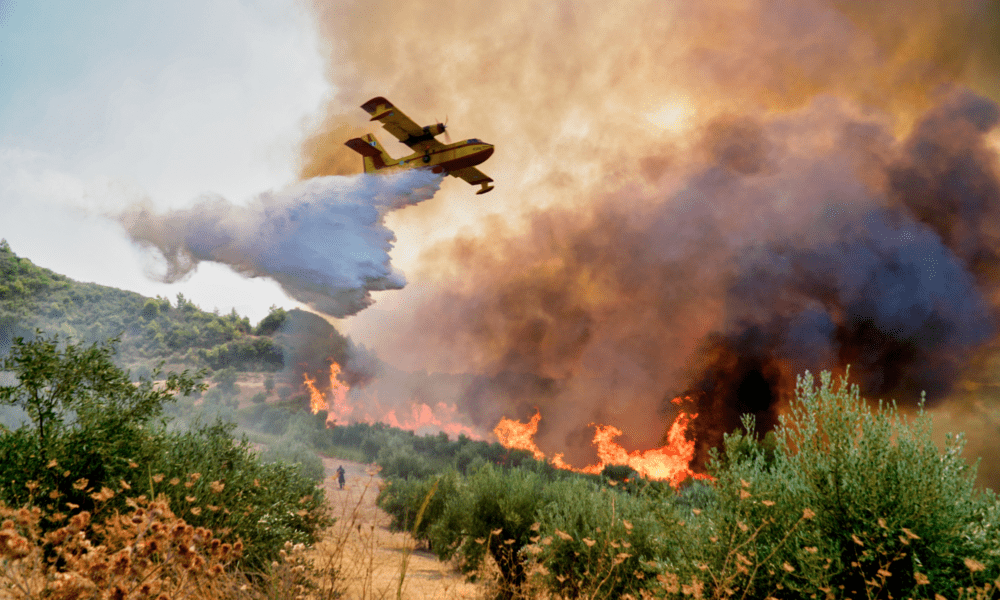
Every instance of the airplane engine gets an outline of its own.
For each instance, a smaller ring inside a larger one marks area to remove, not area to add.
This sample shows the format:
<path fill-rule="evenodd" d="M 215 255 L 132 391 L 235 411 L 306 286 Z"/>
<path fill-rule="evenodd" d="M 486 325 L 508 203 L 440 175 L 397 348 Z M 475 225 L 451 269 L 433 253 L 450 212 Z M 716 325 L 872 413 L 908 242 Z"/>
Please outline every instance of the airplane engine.
<path fill-rule="evenodd" d="M 427 134 L 432 134 L 430 135 L 436 136 L 444 133 L 446 129 L 446 125 L 442 123 L 438 123 L 436 124 L 423 127 L 423 131 Z"/>

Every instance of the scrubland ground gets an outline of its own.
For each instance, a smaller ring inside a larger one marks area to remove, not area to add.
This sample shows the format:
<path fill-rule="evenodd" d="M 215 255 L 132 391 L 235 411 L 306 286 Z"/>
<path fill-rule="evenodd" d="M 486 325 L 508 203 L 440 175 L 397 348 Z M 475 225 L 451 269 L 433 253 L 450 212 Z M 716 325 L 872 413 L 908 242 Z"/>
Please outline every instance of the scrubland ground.
<path fill-rule="evenodd" d="M 408 533 L 392 533 L 388 528 L 390 517 L 375 504 L 382 481 L 371 465 L 331 458 L 323 458 L 326 475 L 323 486 L 337 522 L 313 551 L 315 563 L 322 564 L 332 559 L 339 570 L 344 597 L 361 600 L 396 597 L 405 563 L 405 574 L 402 585 L 402 598 L 423 599 L 480 599 L 484 593 L 480 586 L 470 583 L 449 564 L 441 562 L 431 553 L 416 549 L 417 544 Z M 346 482 L 343 490 L 339 489 L 335 470 L 342 464 L 346 472 Z"/>

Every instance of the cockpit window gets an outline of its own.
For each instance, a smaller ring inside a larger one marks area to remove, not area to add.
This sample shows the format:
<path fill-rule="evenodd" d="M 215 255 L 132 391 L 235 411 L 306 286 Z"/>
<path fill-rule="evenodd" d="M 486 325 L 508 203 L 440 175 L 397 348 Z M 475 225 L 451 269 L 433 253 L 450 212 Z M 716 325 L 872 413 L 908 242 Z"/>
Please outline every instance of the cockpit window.
<path fill-rule="evenodd" d="M 467 141 L 472 144 L 478 144 L 483 143 L 477 138 L 472 138 Z"/>

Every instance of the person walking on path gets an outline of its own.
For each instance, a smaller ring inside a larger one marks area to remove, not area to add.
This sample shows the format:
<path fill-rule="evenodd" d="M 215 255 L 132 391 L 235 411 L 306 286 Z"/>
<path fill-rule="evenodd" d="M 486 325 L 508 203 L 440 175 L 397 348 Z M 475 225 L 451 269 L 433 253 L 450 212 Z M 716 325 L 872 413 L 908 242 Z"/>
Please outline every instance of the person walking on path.
<path fill-rule="evenodd" d="M 337 470 L 337 479 L 339 484 L 339 488 L 342 490 L 344 488 L 345 480 L 345 471 L 344 466 L 340 465 Z"/>

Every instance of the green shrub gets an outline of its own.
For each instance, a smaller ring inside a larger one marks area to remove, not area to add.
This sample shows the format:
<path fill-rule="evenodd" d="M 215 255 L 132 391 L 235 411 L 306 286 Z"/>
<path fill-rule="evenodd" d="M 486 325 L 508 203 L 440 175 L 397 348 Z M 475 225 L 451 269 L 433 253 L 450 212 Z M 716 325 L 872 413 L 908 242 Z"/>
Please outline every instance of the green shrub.
<path fill-rule="evenodd" d="M 685 540 L 673 514 L 659 498 L 620 492 L 582 478 L 569 478 L 551 483 L 545 487 L 543 504 L 537 514 L 539 529 L 526 551 L 541 568 L 537 580 L 549 593 L 568 598 L 585 597 L 620 597 L 626 593 L 637 597 L 654 580 L 658 570 L 649 565 L 660 561 Z"/>
<path fill-rule="evenodd" d="M 268 315 L 263 318 L 257 326 L 255 331 L 256 335 L 265 336 L 273 335 L 285 322 L 289 314 L 284 309 L 272 306 Z"/>
<path fill-rule="evenodd" d="M 510 598 L 526 580 L 526 558 L 521 552 L 536 534 L 536 518 L 542 503 L 545 482 L 537 473 L 520 469 L 502 470 L 487 464 L 466 479 L 465 484 L 445 496 L 445 505 L 440 515 L 429 525 L 428 536 L 438 557 L 449 559 L 457 555 L 464 573 L 472 573 L 479 569 L 487 553 L 492 557 L 500 571 L 500 594 Z"/>
<path fill-rule="evenodd" d="M 430 477 L 435 472 L 430 463 L 425 457 L 402 445 L 393 445 L 382 449 L 378 454 L 376 462 L 381 468 L 382 477 L 405 479 L 420 479 Z"/>
<path fill-rule="evenodd" d="M 779 458 L 788 464 L 784 471 L 801 481 L 794 489 L 803 491 L 800 503 L 817 512 L 810 528 L 821 555 L 832 560 L 830 584 L 854 595 L 874 594 L 884 589 L 913 594 L 922 591 L 914 583 L 914 573 L 924 574 L 935 592 L 951 598 L 971 582 L 967 558 L 982 562 L 985 570 L 977 575 L 978 581 L 994 581 L 1000 574 L 995 533 L 985 537 L 979 511 L 987 499 L 974 490 L 975 470 L 960 456 L 965 442 L 959 437 L 948 437 L 943 454 L 932 439 L 931 418 L 921 407 L 913 420 L 899 414 L 894 404 L 880 404 L 874 411 L 860 398 L 857 386 L 849 385 L 844 377 L 835 388 L 828 373 L 823 373 L 817 386 L 809 373 L 799 378 L 794 402 L 776 430 Z"/>
<path fill-rule="evenodd" d="M 217 388 L 222 392 L 229 395 L 234 395 L 238 393 L 239 389 L 236 383 L 238 375 L 235 369 L 231 367 L 229 367 L 216 371 L 211 379 L 218 384 Z"/>
<path fill-rule="evenodd" d="M 228 532 L 227 538 L 242 538 L 245 548 L 242 566 L 252 570 L 266 570 L 286 541 L 313 544 L 323 527 L 329 523 L 322 490 L 316 488 L 314 481 L 303 474 L 299 466 L 282 462 L 266 463 L 261 461 L 246 440 L 237 441 L 232 438 L 233 425 L 216 423 L 189 431 L 166 434 L 162 437 L 161 451 L 143 474 L 142 489 L 147 487 L 150 495 L 166 494 L 175 513 L 193 525 Z"/>
<path fill-rule="evenodd" d="M 956 598 L 966 586 L 993 580 L 999 575 L 996 497 L 973 489 L 974 471 L 961 459 L 962 438 L 949 438 L 943 454 L 932 439 L 930 416 L 921 408 L 912 420 L 900 415 L 893 404 L 880 403 L 873 409 L 843 377 L 835 386 L 829 373 L 822 373 L 818 386 L 809 373 L 799 379 L 795 399 L 778 421 L 773 448 L 756 442 L 752 421 L 745 420 L 746 433 L 726 436 L 724 452 L 709 465 L 715 481 L 715 499 L 699 517 L 691 520 L 692 540 L 688 574 L 696 575 L 691 563 L 709 565 L 699 576 L 718 590 L 746 590 L 750 596 L 799 597 L 824 593 L 824 589 L 843 590 L 844 597 L 925 596 L 935 593 Z"/>
<path fill-rule="evenodd" d="M 280 407 L 270 406 L 266 406 L 266 408 L 260 416 L 258 427 L 262 432 L 279 436 L 283 435 L 288 426 L 292 414 Z"/>
<path fill-rule="evenodd" d="M 93 491 L 105 488 L 120 492 L 135 477 L 132 465 L 147 463 L 158 450 L 150 441 L 149 431 L 162 422 L 163 406 L 177 394 L 191 393 L 201 386 L 185 373 L 168 375 L 162 384 L 154 385 L 149 378 L 133 384 L 128 375 L 112 362 L 117 340 L 88 346 L 70 343 L 61 344 L 57 336 L 47 340 L 39 332 L 33 340 L 15 339 L 8 355 L 0 361 L 0 370 L 14 373 L 16 384 L 0 386 L 0 404 L 13 405 L 26 412 L 31 422 L 14 431 L 0 432 L 0 499 L 12 507 L 22 505 L 38 492 L 54 513 L 67 501 L 90 511 L 94 506 Z M 124 500 L 119 498 L 107 505 L 110 509 L 124 508 Z"/>
<path fill-rule="evenodd" d="M 325 477 L 325 470 L 322 461 L 313 449 L 291 437 L 285 436 L 269 446 L 267 450 L 261 455 L 261 460 L 266 463 L 280 462 L 286 464 L 296 466 L 304 477 L 320 483 Z"/>
<path fill-rule="evenodd" d="M 438 477 L 423 479 L 391 479 L 381 488 L 377 501 L 378 505 L 391 516 L 390 527 L 391 531 L 407 531 L 412 533 L 417 540 L 425 541 L 433 549 L 429 533 L 431 526 L 438 522 L 444 514 L 448 500 L 456 494 L 461 484 L 461 479 L 456 471 L 447 471 Z M 418 526 L 415 521 L 418 510 L 436 484 L 435 492 L 430 498 Z"/>
<path fill-rule="evenodd" d="M 168 375 L 163 382 L 140 381 L 137 385 L 112 362 L 115 341 L 87 346 L 38 337 L 33 340 L 16 339 L 7 357 L 0 361 L 0 370 L 14 373 L 0 387 L 0 403 L 17 406 L 29 415 L 30 423 L 15 430 L 0 430 L 0 499 L 9 506 L 34 505 L 53 515 L 84 510 L 108 514 L 125 509 L 128 497 L 167 495 L 174 510 L 192 525 L 212 528 L 221 538 L 244 540 L 243 567 L 266 570 L 285 541 L 311 542 L 328 521 L 321 491 L 294 466 L 261 463 L 245 440 L 237 443 L 231 436 L 233 426 L 217 424 L 185 432 L 165 432 L 162 408 L 178 394 L 189 394 L 203 387 L 185 373 Z M 56 517 L 43 523 L 51 530 L 62 525 Z"/>

